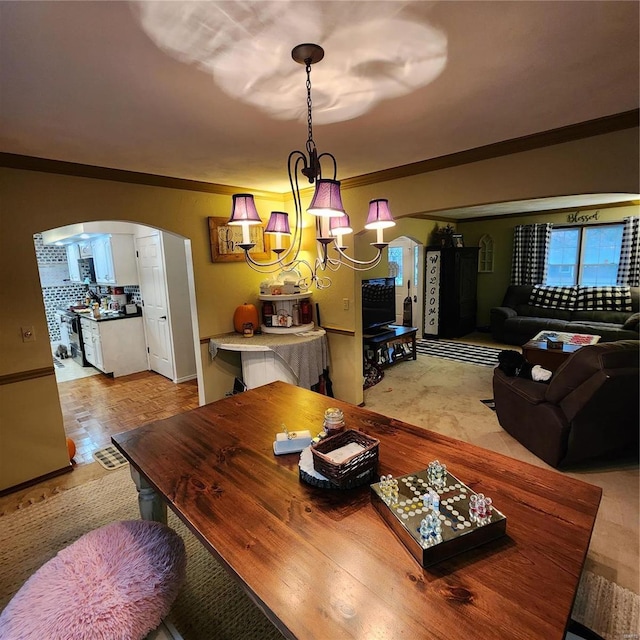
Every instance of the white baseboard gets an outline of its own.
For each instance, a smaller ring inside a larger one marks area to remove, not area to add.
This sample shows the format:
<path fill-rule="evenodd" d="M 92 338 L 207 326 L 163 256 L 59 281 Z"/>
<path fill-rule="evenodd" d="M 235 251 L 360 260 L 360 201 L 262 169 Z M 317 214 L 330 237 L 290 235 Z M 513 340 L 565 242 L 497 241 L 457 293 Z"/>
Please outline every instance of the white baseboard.
<path fill-rule="evenodd" d="M 177 384 L 185 382 L 192 380 L 197 379 L 197 374 L 193 374 L 191 375 L 185 376 L 178 378 L 177 377 L 173 382 Z"/>

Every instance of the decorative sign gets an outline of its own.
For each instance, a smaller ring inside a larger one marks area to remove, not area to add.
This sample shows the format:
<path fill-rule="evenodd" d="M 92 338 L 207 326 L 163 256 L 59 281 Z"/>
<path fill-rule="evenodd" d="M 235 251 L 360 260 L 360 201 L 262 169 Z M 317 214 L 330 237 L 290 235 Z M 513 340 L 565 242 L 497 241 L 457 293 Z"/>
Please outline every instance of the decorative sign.
<path fill-rule="evenodd" d="M 583 224 L 592 221 L 597 221 L 598 217 L 599 211 L 589 214 L 581 214 L 577 211 L 567 215 L 567 223 L 579 223 Z"/>
<path fill-rule="evenodd" d="M 228 226 L 228 218 L 216 217 L 209 217 L 209 230 L 212 262 L 239 262 L 244 261 L 244 250 L 238 246 L 242 241 L 242 228 L 238 226 Z M 269 260 L 269 249 L 268 236 L 265 236 L 263 225 L 253 225 L 249 227 L 250 239 L 255 245 L 249 252 L 252 257 L 257 260 Z"/>
<path fill-rule="evenodd" d="M 424 326 L 424 334 L 437 336 L 439 332 L 439 308 L 440 286 L 440 272 L 441 256 L 440 251 L 429 250 L 426 255 L 425 270 L 425 303 Z"/>

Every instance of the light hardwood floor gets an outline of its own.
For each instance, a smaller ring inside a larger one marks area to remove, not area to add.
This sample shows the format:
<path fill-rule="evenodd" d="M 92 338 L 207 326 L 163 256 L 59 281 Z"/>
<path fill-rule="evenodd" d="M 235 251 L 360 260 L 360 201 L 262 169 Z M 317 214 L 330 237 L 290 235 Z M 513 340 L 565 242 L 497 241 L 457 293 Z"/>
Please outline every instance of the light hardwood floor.
<path fill-rule="evenodd" d="M 103 374 L 58 383 L 58 387 L 66 434 L 76 443 L 75 463 L 79 465 L 94 462 L 93 453 L 111 443 L 111 436 L 152 421 L 168 417 L 198 407 L 198 390 L 196 380 L 177 384 L 154 372 L 143 372 L 113 379 Z"/>

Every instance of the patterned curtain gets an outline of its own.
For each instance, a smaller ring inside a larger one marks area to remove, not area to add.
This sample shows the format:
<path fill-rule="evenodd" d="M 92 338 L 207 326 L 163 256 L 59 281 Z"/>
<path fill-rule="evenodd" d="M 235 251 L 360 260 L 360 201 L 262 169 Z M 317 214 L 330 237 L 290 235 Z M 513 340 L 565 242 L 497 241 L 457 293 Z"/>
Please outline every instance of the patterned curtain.
<path fill-rule="evenodd" d="M 514 228 L 514 242 L 511 275 L 511 285 L 532 285 L 545 283 L 547 272 L 547 258 L 552 227 L 552 223 L 540 223 L 542 224 L 520 225 Z"/>
<path fill-rule="evenodd" d="M 617 277 L 617 285 L 622 286 L 640 286 L 640 242 L 639 238 L 640 226 L 640 217 L 628 217 L 624 219 L 624 227 L 621 247 L 621 251 Z"/>

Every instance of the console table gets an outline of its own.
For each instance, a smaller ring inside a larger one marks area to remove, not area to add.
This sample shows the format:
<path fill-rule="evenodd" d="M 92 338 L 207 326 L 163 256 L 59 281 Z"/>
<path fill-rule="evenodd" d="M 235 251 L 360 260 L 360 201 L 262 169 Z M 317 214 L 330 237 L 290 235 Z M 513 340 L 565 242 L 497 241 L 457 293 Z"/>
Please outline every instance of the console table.
<path fill-rule="evenodd" d="M 367 349 L 373 352 L 373 357 L 369 358 L 371 362 L 383 368 L 393 365 L 397 362 L 409 359 L 417 360 L 416 345 L 416 338 L 417 328 L 394 325 L 389 325 L 383 332 L 376 334 L 363 334 L 363 343 L 366 354 Z"/>
<path fill-rule="evenodd" d="M 241 352 L 241 356 L 243 380 L 249 390 L 275 381 L 282 381 L 309 389 L 317 383 L 324 370 L 328 367 L 328 352 L 326 334 L 323 328 L 310 331 L 305 331 L 298 334 L 263 334 L 245 338 L 240 334 L 233 332 L 210 338 L 209 349 L 211 356 L 215 359 L 218 349 Z"/>

